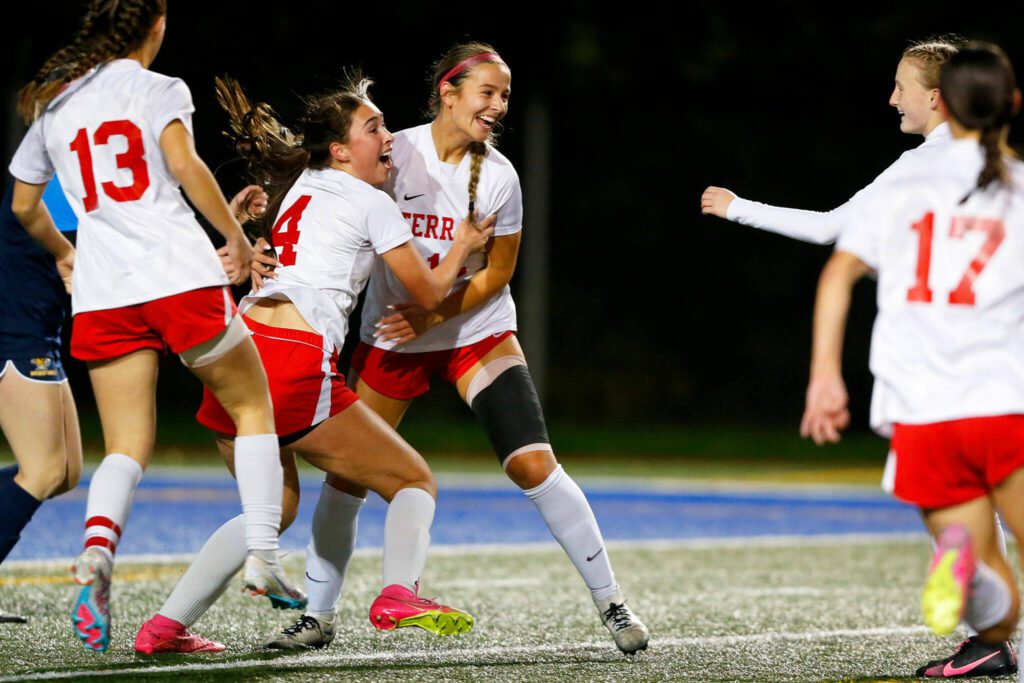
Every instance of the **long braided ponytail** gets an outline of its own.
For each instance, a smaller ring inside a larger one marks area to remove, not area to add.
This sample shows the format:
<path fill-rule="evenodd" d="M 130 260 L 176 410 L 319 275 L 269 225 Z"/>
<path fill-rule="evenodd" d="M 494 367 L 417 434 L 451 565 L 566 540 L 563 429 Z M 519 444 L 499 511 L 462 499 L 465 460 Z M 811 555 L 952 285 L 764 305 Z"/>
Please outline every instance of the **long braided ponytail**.
<path fill-rule="evenodd" d="M 71 43 L 60 49 L 44 62 L 32 80 L 19 91 L 17 111 L 27 124 L 33 122 L 54 98 L 71 82 L 83 76 L 93 68 L 107 61 L 127 55 L 142 45 L 157 19 L 166 14 L 166 0 L 92 0 L 79 28 Z"/>
<path fill-rule="evenodd" d="M 442 82 L 447 82 L 456 87 L 460 86 L 476 64 L 487 62 L 503 62 L 493 47 L 483 42 L 470 42 L 457 45 L 444 54 L 433 66 L 431 78 L 431 94 L 427 109 L 432 118 L 437 116 L 441 108 L 440 87 Z M 473 221 L 479 181 L 484 159 L 487 153 L 488 145 L 496 147 L 497 137 L 493 131 L 485 142 L 474 142 L 470 144 L 468 151 L 471 156 L 470 163 L 470 175 L 468 184 L 469 206 L 469 217 Z"/>

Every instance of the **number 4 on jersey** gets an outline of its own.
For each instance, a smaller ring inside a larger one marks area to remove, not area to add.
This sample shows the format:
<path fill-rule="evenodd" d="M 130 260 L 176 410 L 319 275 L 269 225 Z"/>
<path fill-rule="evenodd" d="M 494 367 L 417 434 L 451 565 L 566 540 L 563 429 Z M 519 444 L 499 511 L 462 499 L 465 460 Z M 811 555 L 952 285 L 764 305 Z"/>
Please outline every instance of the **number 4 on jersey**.
<path fill-rule="evenodd" d="M 296 248 L 300 235 L 299 223 L 312 197 L 311 195 L 301 195 L 290 207 L 281 214 L 273 228 L 273 238 L 274 246 L 279 250 L 278 259 L 283 266 L 291 266 L 295 264 L 296 258 Z"/>
<path fill-rule="evenodd" d="M 948 302 L 952 304 L 973 306 L 975 302 L 975 294 L 973 284 L 1005 237 L 1005 228 L 1002 220 L 955 216 L 950 227 L 950 236 L 959 239 L 964 237 L 968 231 L 975 230 L 985 233 L 987 237 L 979 252 L 968 266 L 956 288 L 949 293 Z M 912 302 L 928 303 L 932 301 L 932 291 L 928 285 L 930 270 L 933 232 L 934 232 L 934 212 L 928 212 L 922 219 L 911 226 L 912 230 L 918 233 L 918 254 L 915 285 L 908 290 L 907 299 Z"/>

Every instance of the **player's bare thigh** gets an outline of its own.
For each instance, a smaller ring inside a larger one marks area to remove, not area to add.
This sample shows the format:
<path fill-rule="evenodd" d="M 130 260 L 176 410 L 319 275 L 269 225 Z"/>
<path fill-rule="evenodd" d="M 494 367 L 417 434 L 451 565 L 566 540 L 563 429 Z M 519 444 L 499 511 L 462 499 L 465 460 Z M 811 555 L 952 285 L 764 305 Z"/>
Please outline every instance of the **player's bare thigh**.
<path fill-rule="evenodd" d="M 21 376 L 11 365 L 0 378 L 0 425 L 18 463 L 19 471 L 16 480 L 19 485 L 39 500 L 70 490 L 76 486 L 80 476 L 82 464 L 81 444 L 77 413 L 68 382 L 36 382 Z"/>
<path fill-rule="evenodd" d="M 145 469 L 152 455 L 155 438 L 156 414 L 155 394 L 159 359 L 157 352 L 151 349 L 141 349 L 109 360 L 88 362 L 88 367 L 103 431 L 106 453 L 119 453 L 130 456 Z"/>
<path fill-rule="evenodd" d="M 357 495 L 363 489 L 373 490 L 388 501 L 402 488 L 417 487 L 436 497 L 436 483 L 430 470 L 423 458 L 381 417 L 361 400 L 319 424 L 314 430 L 291 445 L 292 449 L 311 464 L 329 475 L 328 482 L 341 490 Z"/>

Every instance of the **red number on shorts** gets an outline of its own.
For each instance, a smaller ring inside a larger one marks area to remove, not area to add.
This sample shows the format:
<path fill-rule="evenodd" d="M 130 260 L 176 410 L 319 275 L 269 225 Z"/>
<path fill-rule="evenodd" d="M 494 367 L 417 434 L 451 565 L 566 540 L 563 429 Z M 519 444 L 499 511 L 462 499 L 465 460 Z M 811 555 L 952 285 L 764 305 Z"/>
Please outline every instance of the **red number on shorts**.
<path fill-rule="evenodd" d="M 977 230 L 986 233 L 987 238 L 977 256 L 972 260 L 956 288 L 949 295 L 949 304 L 974 305 L 975 301 L 975 295 L 972 285 L 1002 241 L 1005 236 L 1005 229 L 1002 221 L 995 219 L 984 219 L 956 216 L 953 220 L 950 231 L 950 236 L 961 239 L 970 230 Z"/>
<path fill-rule="evenodd" d="M 105 194 L 112 199 L 119 202 L 133 201 L 141 198 L 150 185 L 148 170 L 144 156 L 145 152 L 141 130 L 129 120 L 107 121 L 100 125 L 93 136 L 93 144 L 105 146 L 114 135 L 124 137 L 128 143 L 127 149 L 115 157 L 117 168 L 129 170 L 132 175 L 132 184 L 125 186 L 119 186 L 109 181 L 103 182 L 101 186 Z M 83 128 L 78 131 L 76 136 L 70 145 L 70 149 L 78 155 L 79 163 L 86 194 L 83 200 L 85 211 L 90 212 L 98 208 L 98 196 L 87 130 Z"/>
<path fill-rule="evenodd" d="M 273 228 L 273 239 L 275 247 L 279 250 L 278 259 L 284 266 L 291 266 L 295 264 L 296 258 L 296 252 L 295 245 L 299 242 L 300 232 L 299 222 L 312 197 L 311 195 L 301 195 L 288 209 L 281 214 Z"/>
<path fill-rule="evenodd" d="M 1002 221 L 995 219 L 982 219 L 970 217 L 957 216 L 952 219 L 949 236 L 961 239 L 972 229 L 986 233 L 987 238 L 977 256 L 971 261 L 956 288 L 949 293 L 948 300 L 950 304 L 966 305 L 970 306 L 975 304 L 975 296 L 973 284 L 1005 237 L 1005 228 Z M 932 243 L 934 214 L 930 211 L 919 221 L 911 226 L 919 235 L 918 255 L 915 286 L 908 290 L 907 301 L 928 303 L 932 301 L 932 291 L 928 286 Z"/>

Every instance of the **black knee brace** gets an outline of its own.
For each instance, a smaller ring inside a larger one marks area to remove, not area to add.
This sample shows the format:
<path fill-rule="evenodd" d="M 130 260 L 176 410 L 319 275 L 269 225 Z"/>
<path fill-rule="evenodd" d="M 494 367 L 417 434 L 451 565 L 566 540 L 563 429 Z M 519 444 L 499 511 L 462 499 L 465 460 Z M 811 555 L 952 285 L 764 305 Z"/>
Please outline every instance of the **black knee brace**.
<path fill-rule="evenodd" d="M 540 403 L 528 369 L 525 365 L 515 365 L 504 370 L 474 397 L 470 406 L 484 428 L 500 463 L 504 466 L 508 457 L 527 446 L 550 443 Z"/>

